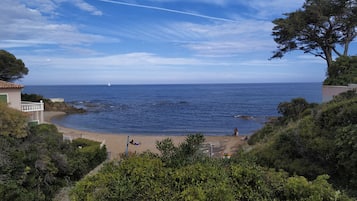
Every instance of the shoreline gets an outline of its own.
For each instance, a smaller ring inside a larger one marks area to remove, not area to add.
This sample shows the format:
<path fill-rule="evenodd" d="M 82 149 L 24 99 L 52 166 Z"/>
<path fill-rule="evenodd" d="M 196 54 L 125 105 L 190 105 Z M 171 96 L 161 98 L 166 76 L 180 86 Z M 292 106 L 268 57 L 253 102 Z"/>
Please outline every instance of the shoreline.
<path fill-rule="evenodd" d="M 80 138 L 84 138 L 104 143 L 106 146 L 109 153 L 110 158 L 113 159 L 120 158 L 121 155 L 125 153 L 127 143 L 128 135 L 130 140 L 134 140 L 134 142 L 139 142 L 141 145 L 132 145 L 130 143 L 128 149 L 129 153 L 142 153 L 148 151 L 155 153 L 160 153 L 156 148 L 156 141 L 161 141 L 167 138 L 170 138 L 176 146 L 185 141 L 187 136 L 158 135 L 143 135 L 137 134 L 115 133 L 105 133 L 86 131 L 79 130 L 65 127 L 52 123 L 52 118 L 67 115 L 65 112 L 61 112 L 45 111 L 44 114 L 45 123 L 54 124 L 57 128 L 59 132 L 63 133 L 64 138 L 73 139 Z M 222 157 L 227 154 L 230 155 L 236 152 L 238 148 L 247 143 L 238 136 L 204 136 L 206 141 L 203 143 L 208 145 L 206 146 L 212 146 L 213 150 L 213 157 Z"/>

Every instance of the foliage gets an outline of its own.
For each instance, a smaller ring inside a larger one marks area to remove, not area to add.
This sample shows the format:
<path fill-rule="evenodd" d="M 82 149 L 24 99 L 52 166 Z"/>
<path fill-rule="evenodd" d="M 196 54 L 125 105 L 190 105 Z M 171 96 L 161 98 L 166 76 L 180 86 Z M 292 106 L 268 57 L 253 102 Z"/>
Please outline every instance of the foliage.
<path fill-rule="evenodd" d="M 334 96 L 332 102 L 339 102 L 355 98 L 357 98 L 357 94 L 355 90 L 350 90 L 339 94 L 338 96 Z"/>
<path fill-rule="evenodd" d="M 172 163 L 173 160 L 182 160 L 182 157 L 176 157 L 184 152 L 186 157 L 192 158 L 197 152 L 197 145 L 202 144 L 201 135 L 197 134 L 187 137 L 185 142 L 177 147 L 173 146 L 171 140 L 167 139 L 157 143 L 162 153 L 169 154 L 159 156 L 147 153 L 140 155 L 126 158 L 118 162 L 113 162 L 105 164 L 98 174 L 86 177 L 77 183 L 71 192 L 71 197 L 74 201 L 97 200 L 103 201 L 118 200 L 206 200 L 244 200 L 248 201 L 265 200 L 273 200 L 277 201 L 282 200 L 309 200 L 313 201 L 318 200 L 324 201 L 341 200 L 351 200 L 345 194 L 335 190 L 327 181 L 329 177 L 326 175 L 322 175 L 310 181 L 301 176 L 291 176 L 286 172 L 265 168 L 256 164 L 245 154 L 241 152 L 230 160 L 206 158 L 206 160 L 199 160 L 196 158 L 187 162 Z M 172 161 L 168 165 L 167 161 Z"/>
<path fill-rule="evenodd" d="M 336 182 L 345 181 L 340 183 L 344 184 L 348 184 L 347 188 L 355 188 L 357 185 L 357 129 L 357 125 L 355 124 L 353 125 L 349 125 L 338 130 L 337 134 L 336 145 L 336 151 L 337 167 L 338 171 L 336 177 L 341 178 L 341 179 L 336 180 Z"/>
<path fill-rule="evenodd" d="M 204 136 L 201 134 L 193 134 L 195 135 L 191 135 L 187 136 L 186 140 L 177 147 L 175 147 L 171 139 L 166 139 L 162 141 L 156 143 L 156 147 L 161 153 L 161 157 L 165 165 L 170 167 L 183 166 L 204 158 L 205 158 L 203 153 L 200 150 L 201 145 L 205 140 Z"/>
<path fill-rule="evenodd" d="M 349 57 L 345 56 L 340 56 L 342 57 L 337 58 L 328 69 L 327 76 L 327 77 L 324 82 L 325 85 L 347 85 L 351 83 L 357 83 L 357 56 L 353 56 Z"/>
<path fill-rule="evenodd" d="M 71 165 L 73 168 L 72 178 L 75 180 L 80 179 L 83 175 L 87 173 L 92 169 L 101 163 L 105 160 L 107 156 L 106 147 L 100 147 L 100 143 L 98 142 L 93 141 L 81 138 L 80 138 L 73 140 L 71 145 L 76 148 L 76 151 L 70 153 L 68 156 L 74 160 L 71 160 Z"/>
<path fill-rule="evenodd" d="M 263 142 L 267 142 L 269 141 L 271 136 L 275 132 L 276 127 L 275 122 L 267 122 L 264 126 L 264 127 L 254 133 L 254 135 L 251 135 L 248 139 L 248 144 L 251 145 L 258 144 L 256 143 Z"/>
<path fill-rule="evenodd" d="M 28 74 L 28 70 L 25 66 L 25 65 L 21 59 L 17 59 L 14 55 L 10 53 L 5 50 L 0 50 L 0 80 L 7 81 L 14 81 L 24 77 L 23 76 Z"/>
<path fill-rule="evenodd" d="M 4 200 L 50 200 L 56 191 L 61 187 L 69 184 L 72 180 L 80 178 L 99 163 L 105 159 L 106 153 L 106 148 L 99 149 L 99 142 L 87 142 L 88 147 L 95 147 L 95 149 L 82 151 L 86 149 L 79 149 L 77 145 L 82 142 L 71 143 L 68 141 L 63 141 L 63 137 L 54 125 L 46 124 L 42 124 L 33 127 L 29 130 L 28 135 L 21 138 L 15 137 L 12 135 L 0 135 L 0 197 Z"/>
<path fill-rule="evenodd" d="M 34 102 L 38 102 L 42 100 L 45 102 L 50 101 L 50 100 L 45 98 L 41 95 L 37 94 L 32 94 L 22 93 L 21 96 L 21 100 L 26 101 Z"/>
<path fill-rule="evenodd" d="M 72 192 L 72 200 L 78 201 L 83 200 L 96 200 L 100 201 L 105 200 L 162 200 L 170 200 L 170 194 L 165 184 L 165 177 L 167 174 L 163 168 L 163 164 L 159 159 L 151 158 L 147 156 L 143 156 L 141 157 L 132 157 L 127 160 L 122 161 L 119 165 L 113 162 L 111 163 L 105 164 L 104 168 L 97 174 L 93 176 L 88 176 L 76 184 L 76 188 Z"/>
<path fill-rule="evenodd" d="M 286 18 L 278 18 L 273 21 L 274 25 L 273 32 L 274 39 L 278 46 L 272 58 L 281 58 L 286 53 L 294 50 L 298 50 L 323 58 L 327 63 L 328 68 L 330 68 L 333 58 L 333 52 L 338 56 L 347 56 L 349 44 L 352 42 L 357 35 L 356 31 L 357 21 L 357 9 L 356 0 L 341 0 L 337 1 L 333 0 L 306 0 L 302 8 L 293 12 L 285 14 Z M 343 52 L 341 54 L 335 47 L 340 44 L 343 48 Z"/>
<path fill-rule="evenodd" d="M 246 155 L 256 158 L 256 162 L 261 165 L 278 169 L 283 169 L 292 174 L 302 175 L 309 179 L 315 178 L 319 175 L 326 174 L 331 176 L 330 180 L 335 185 L 347 190 L 352 195 L 357 195 L 356 189 L 357 173 L 356 161 L 357 151 L 357 134 L 356 130 L 357 122 L 357 95 L 353 92 L 348 92 L 334 98 L 331 102 L 316 106 L 309 112 L 300 112 L 286 125 L 285 118 L 281 118 L 274 124 L 267 125 L 260 131 L 253 135 L 251 143 L 256 145 L 254 149 Z M 303 113 L 305 115 L 298 115 Z"/>
<path fill-rule="evenodd" d="M 0 135 L 5 136 L 11 136 L 19 138 L 25 137 L 28 133 L 27 126 L 27 120 L 28 122 L 27 116 L 23 113 L 15 109 L 9 108 L 6 104 L 2 103 L 0 103 Z"/>
<path fill-rule="evenodd" d="M 112 162 L 104 165 L 98 174 L 86 177 L 77 183 L 71 192 L 71 197 L 73 201 L 96 200 L 104 201 L 117 200 L 197 200 L 244 200 L 248 201 L 265 200 L 322 200 L 326 201 L 333 200 L 350 200 L 346 195 L 334 190 L 332 186 L 327 182 L 328 176 L 321 176 L 312 181 L 300 176 L 295 176 L 289 177 L 287 173 L 282 171 L 276 171 L 258 166 L 253 163 L 245 161 L 240 163 L 234 162 L 225 162 L 220 159 L 213 159 L 203 162 L 197 162 L 179 167 L 165 167 L 163 163 L 159 158 L 147 155 L 128 157 L 120 162 Z"/>
<path fill-rule="evenodd" d="M 268 141 L 276 131 L 284 128 L 281 126 L 286 126 L 290 123 L 316 112 L 317 103 L 308 103 L 305 99 L 301 98 L 296 98 L 291 100 L 291 102 L 283 102 L 278 105 L 277 109 L 278 113 L 282 115 L 275 119 L 271 121 L 266 123 L 264 127 L 258 131 L 248 139 L 248 143 L 251 145 L 264 141 Z"/>
<path fill-rule="evenodd" d="M 311 112 L 311 110 L 307 110 L 313 108 L 317 105 L 315 104 L 309 104 L 305 99 L 301 98 L 294 98 L 296 99 L 292 99 L 291 102 L 283 102 L 278 105 L 278 112 L 283 115 L 280 119 L 280 121 L 285 123 L 289 121 L 293 121 L 303 117 L 310 114 Z"/>

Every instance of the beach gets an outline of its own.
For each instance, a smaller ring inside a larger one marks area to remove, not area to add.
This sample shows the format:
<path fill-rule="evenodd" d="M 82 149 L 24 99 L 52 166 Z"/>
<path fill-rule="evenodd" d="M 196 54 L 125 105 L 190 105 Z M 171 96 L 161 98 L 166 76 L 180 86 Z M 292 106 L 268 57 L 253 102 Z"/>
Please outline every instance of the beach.
<path fill-rule="evenodd" d="M 68 128 L 63 127 L 55 124 L 58 129 L 63 135 L 67 139 L 84 138 L 104 143 L 106 145 L 110 158 L 113 159 L 119 158 L 126 152 L 128 137 L 129 135 L 129 141 L 133 140 L 133 144 L 129 143 L 128 148 L 128 153 L 142 153 L 148 151 L 155 153 L 160 153 L 156 148 L 156 142 L 161 141 L 167 138 L 170 138 L 176 146 L 185 141 L 186 136 L 147 135 L 134 134 L 118 133 L 103 133 L 91 132 L 79 130 Z M 205 140 L 204 144 L 207 149 L 208 154 L 212 149 L 212 157 L 222 157 L 225 155 L 230 155 L 234 153 L 238 150 L 240 146 L 244 145 L 247 142 L 243 140 L 242 141 L 241 136 L 233 136 L 233 130 L 232 132 L 232 136 L 205 136 Z M 46 111 L 44 113 L 45 123 L 52 123 L 51 119 L 57 116 L 68 115 L 63 112 L 58 112 Z M 139 145 L 135 145 L 136 142 Z"/>

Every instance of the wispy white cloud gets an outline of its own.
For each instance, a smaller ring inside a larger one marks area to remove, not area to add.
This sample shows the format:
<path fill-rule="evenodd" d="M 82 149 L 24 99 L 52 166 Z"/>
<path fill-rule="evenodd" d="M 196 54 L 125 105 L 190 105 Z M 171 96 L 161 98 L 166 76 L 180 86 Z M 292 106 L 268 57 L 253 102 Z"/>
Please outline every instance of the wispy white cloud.
<path fill-rule="evenodd" d="M 93 1 L 77 0 L 0 0 L 0 48 L 11 48 L 18 57 L 24 60 L 31 72 L 26 78 L 27 82 L 43 84 L 52 83 L 89 83 L 85 81 L 124 83 L 171 83 L 218 82 L 237 82 L 262 81 L 267 76 L 268 70 L 272 77 L 293 77 L 287 72 L 295 67 L 304 68 L 309 65 L 321 66 L 322 62 L 318 63 L 313 59 L 297 58 L 296 55 L 279 60 L 268 61 L 269 53 L 276 48 L 271 36 L 272 25 L 271 21 L 276 15 L 297 7 L 302 0 L 285 2 L 281 0 L 264 1 L 258 0 L 245 1 L 229 0 L 121 0 L 97 0 Z M 128 13 L 128 6 L 137 7 L 138 13 Z M 84 11 L 73 14 L 73 19 L 65 15 L 71 12 Z M 168 16 L 163 19 L 163 12 L 178 14 Z M 175 2 L 183 7 L 173 7 L 168 3 Z M 242 5 L 250 11 L 241 14 Z M 189 12 L 190 3 L 196 3 Z M 237 12 L 232 11 L 231 6 L 237 7 Z M 256 15 L 254 17 L 248 16 L 247 13 Z M 147 8 L 149 12 L 140 12 Z M 143 13 L 150 14 L 144 17 Z M 210 13 L 202 16 L 201 13 Z M 82 74 L 80 79 L 77 74 Z M 220 16 L 232 16 L 226 18 Z M 199 5 L 203 7 L 201 11 Z M 215 8 L 223 12 L 218 12 Z"/>
<path fill-rule="evenodd" d="M 79 9 L 83 11 L 85 11 L 93 15 L 100 15 L 104 14 L 98 9 L 84 0 L 17 0 L 31 8 L 36 8 L 39 12 L 53 15 L 57 15 L 56 9 L 57 9 L 62 5 L 60 4 L 67 3 L 72 4 Z"/>
<path fill-rule="evenodd" d="M 84 11 L 88 11 L 89 12 L 93 15 L 101 15 L 103 14 L 102 11 L 99 10 L 93 6 L 89 4 L 83 0 L 72 0 L 75 6 L 76 6 L 80 9 Z M 69 2 L 71 2 L 70 0 Z"/>
<path fill-rule="evenodd" d="M 213 5 L 224 6 L 233 5 L 239 3 L 237 0 L 149 0 L 152 2 L 161 2 L 168 3 L 177 2 L 194 3 L 201 3 Z"/>
<path fill-rule="evenodd" d="M 192 12 L 182 11 L 173 9 L 169 9 L 161 7 L 145 5 L 144 4 L 130 3 L 120 1 L 108 0 L 100 0 L 100 1 L 109 3 L 127 6 L 136 7 L 147 9 L 157 10 L 167 12 L 176 13 L 180 14 L 193 16 L 207 19 L 211 20 L 226 21 L 231 22 L 235 22 L 235 20 L 230 19 L 211 16 L 200 14 Z"/>
<path fill-rule="evenodd" d="M 21 57 L 31 65 L 38 67 L 45 68 L 49 66 L 54 68 L 65 69 L 69 68 L 70 69 L 77 68 L 82 69 L 83 67 L 88 70 L 108 68 L 112 69 L 121 68 L 138 68 L 157 67 L 164 66 L 170 68 L 170 66 L 182 66 L 186 65 L 191 66 L 206 65 L 210 65 L 210 63 L 206 61 L 194 59 L 187 58 L 173 57 L 162 57 L 151 53 L 141 52 L 136 52 L 132 53 L 124 54 L 120 54 L 105 56 L 97 56 L 77 58 L 59 57 L 46 57 L 45 59 L 41 56 L 33 56 L 25 55 Z"/>
<path fill-rule="evenodd" d="M 137 34 L 131 34 L 131 37 L 135 37 L 142 39 L 151 41 L 153 40 L 167 42 L 171 42 L 181 46 L 199 56 L 228 57 L 243 53 L 249 53 L 259 51 L 271 51 L 276 47 L 271 37 L 271 33 L 272 23 L 267 21 L 243 20 L 243 19 L 238 23 L 233 23 L 229 22 L 204 24 L 188 23 L 175 23 L 156 25 L 147 24 L 142 27 L 138 27 L 138 31 Z"/>
<path fill-rule="evenodd" d="M 151 83 L 182 83 L 227 82 L 272 82 L 280 80 L 290 81 L 294 80 L 298 81 L 307 76 L 304 73 L 304 61 L 297 61 L 286 59 L 270 61 L 259 59 L 247 59 L 235 62 L 222 60 L 192 59 L 188 59 L 183 57 L 172 57 L 170 58 L 144 52 L 136 52 L 134 53 L 113 55 L 109 56 L 78 58 L 56 57 L 22 56 L 23 60 L 30 68 L 34 70 L 29 76 L 28 81 L 37 84 L 43 84 L 50 83 L 54 84 L 61 83 L 71 84 L 82 83 L 94 84 L 99 83 L 105 83 L 109 81 L 113 83 L 142 83 L 146 84 Z M 294 65 L 300 65 L 300 69 L 294 74 L 289 73 Z M 314 75 L 310 75 L 312 81 L 317 78 Z M 322 70 L 317 67 L 317 71 Z"/>
<path fill-rule="evenodd" d="M 23 47 L 43 45 L 75 45 L 88 44 L 99 41 L 111 40 L 99 35 L 81 32 L 75 25 L 63 23 L 52 22 L 48 17 L 43 15 L 42 11 L 46 10 L 48 12 L 54 12 L 56 6 L 54 2 L 48 3 L 42 8 L 31 8 L 17 1 L 9 0 L 2 0 L 0 3 L 0 29 L 2 30 L 0 36 L 0 48 L 6 48 Z M 32 4 L 43 2 L 40 0 L 33 1 L 27 1 Z M 78 4 L 83 3 L 83 1 L 76 1 Z M 88 7 L 86 11 L 90 11 L 90 7 Z M 83 4 L 83 10 L 86 4 Z M 97 11 L 93 10 L 91 11 L 95 12 Z"/>
<path fill-rule="evenodd" d="M 27 7 L 36 9 L 38 12 L 55 15 L 56 14 L 55 10 L 59 7 L 58 3 L 63 0 L 29 0 L 25 1 L 17 0 L 16 1 L 12 1 L 13 3 L 20 2 L 27 6 Z M 8 1 L 7 3 L 9 3 Z M 6 3 L 6 0 L 5 1 Z"/>

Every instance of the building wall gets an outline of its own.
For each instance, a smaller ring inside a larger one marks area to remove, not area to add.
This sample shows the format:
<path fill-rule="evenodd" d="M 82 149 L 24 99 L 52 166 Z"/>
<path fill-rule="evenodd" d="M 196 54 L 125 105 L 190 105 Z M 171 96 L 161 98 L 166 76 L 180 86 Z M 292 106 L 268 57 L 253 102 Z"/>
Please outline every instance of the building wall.
<path fill-rule="evenodd" d="M 21 89 L 0 89 L 0 94 L 7 94 L 8 98 L 8 103 L 10 108 L 11 107 L 20 110 L 21 110 Z"/>
<path fill-rule="evenodd" d="M 327 102 L 333 99 L 333 97 L 341 93 L 351 90 L 357 90 L 357 84 L 350 84 L 347 86 L 339 86 L 327 85 L 323 85 L 322 90 L 322 95 L 323 99 L 322 102 Z"/>

